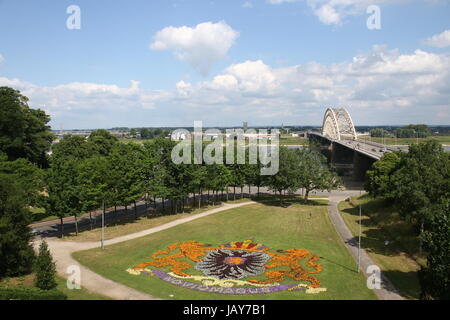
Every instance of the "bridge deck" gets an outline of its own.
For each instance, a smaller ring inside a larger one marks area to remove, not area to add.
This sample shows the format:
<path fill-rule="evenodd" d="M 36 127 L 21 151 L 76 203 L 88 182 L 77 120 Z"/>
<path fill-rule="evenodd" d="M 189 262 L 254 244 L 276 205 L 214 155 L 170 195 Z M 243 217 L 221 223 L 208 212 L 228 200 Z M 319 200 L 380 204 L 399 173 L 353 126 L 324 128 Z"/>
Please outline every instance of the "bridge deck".
<path fill-rule="evenodd" d="M 390 147 L 380 144 L 363 140 L 352 140 L 348 139 L 340 140 L 335 140 L 318 133 L 310 132 L 309 135 L 315 135 L 319 137 L 341 145 L 354 150 L 365 155 L 374 159 L 379 160 L 385 153 L 390 152 L 402 150 L 397 147 Z"/>

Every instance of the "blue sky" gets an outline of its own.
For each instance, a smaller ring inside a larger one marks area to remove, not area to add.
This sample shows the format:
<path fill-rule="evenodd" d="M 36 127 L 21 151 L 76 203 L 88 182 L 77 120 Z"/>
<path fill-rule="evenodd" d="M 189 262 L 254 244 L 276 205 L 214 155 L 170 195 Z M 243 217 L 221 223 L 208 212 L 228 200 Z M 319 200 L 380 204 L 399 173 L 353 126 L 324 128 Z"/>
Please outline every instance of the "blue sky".
<path fill-rule="evenodd" d="M 158 1 L 54 0 L 26 1 L 0 0 L 0 85 L 12 86 L 29 96 L 31 107 L 41 107 L 51 114 L 53 128 L 82 128 L 122 126 L 191 126 L 194 120 L 203 120 L 207 125 L 218 126 L 237 125 L 245 121 L 255 125 L 298 124 L 320 124 L 326 106 L 348 107 L 357 124 L 403 124 L 423 122 L 431 124 L 450 124 L 449 54 L 450 4 L 448 0 L 394 0 L 390 1 L 298 0 L 209 1 L 191 0 Z M 369 15 L 364 11 L 370 4 L 378 4 L 381 10 L 381 30 L 369 30 L 365 25 Z M 81 11 L 81 30 L 69 30 L 66 26 L 67 6 L 77 4 Z M 159 38 L 159 47 L 154 43 Z"/>

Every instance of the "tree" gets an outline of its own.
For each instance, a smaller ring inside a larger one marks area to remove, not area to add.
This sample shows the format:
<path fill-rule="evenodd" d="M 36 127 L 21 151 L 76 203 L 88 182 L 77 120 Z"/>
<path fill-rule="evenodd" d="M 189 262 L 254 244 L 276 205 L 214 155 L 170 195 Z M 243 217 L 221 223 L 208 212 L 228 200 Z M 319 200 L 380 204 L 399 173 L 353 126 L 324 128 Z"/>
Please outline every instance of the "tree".
<path fill-rule="evenodd" d="M 282 192 L 286 190 L 293 191 L 297 190 L 299 187 L 298 181 L 299 169 L 298 163 L 299 161 L 298 154 L 293 150 L 289 149 L 285 147 L 279 147 L 279 170 L 277 174 L 273 175 L 267 177 L 267 185 L 269 189 L 278 192 L 280 197 L 280 203 L 282 203 Z"/>
<path fill-rule="evenodd" d="M 400 162 L 402 153 L 397 153 L 391 152 L 383 155 L 383 157 L 372 165 L 371 169 L 366 172 L 366 179 L 365 190 L 369 192 L 369 194 L 375 197 L 380 197 L 389 198 L 390 194 L 390 180 L 393 173 L 398 169 Z"/>
<path fill-rule="evenodd" d="M 45 112 L 39 109 L 31 109 L 28 105 L 28 98 L 20 94 L 20 92 L 8 87 L 0 87 L 0 152 L 6 153 L 9 160 L 15 160 L 19 158 L 26 158 L 31 162 L 45 168 L 47 165 L 46 151 L 50 150 L 50 145 L 54 138 L 48 125 L 50 118 Z"/>
<path fill-rule="evenodd" d="M 119 142 L 118 138 L 112 135 L 109 131 L 102 129 L 92 131 L 90 135 L 87 140 L 88 147 L 87 148 L 91 150 L 92 153 L 98 155 L 105 156 L 109 155 L 115 145 Z"/>
<path fill-rule="evenodd" d="M 64 237 L 64 226 L 63 217 L 74 215 L 75 219 L 76 232 L 78 235 L 78 225 L 77 216 L 83 211 L 83 204 L 81 200 L 81 190 L 80 181 L 77 176 L 79 172 L 78 167 L 83 160 L 90 158 L 95 154 L 92 147 L 84 137 L 72 135 L 66 135 L 61 141 L 53 146 L 53 153 L 50 160 L 51 167 L 46 171 L 46 190 L 48 195 L 45 199 L 44 204 L 46 211 L 60 218 L 61 232 L 61 237 Z"/>
<path fill-rule="evenodd" d="M 449 203 L 448 202 L 439 206 L 434 206 L 434 212 L 428 225 L 428 231 L 425 231 L 422 236 L 424 242 L 424 246 L 428 253 L 427 260 L 427 265 L 419 271 L 419 276 L 421 287 L 421 299 L 441 299 L 450 300 L 450 216 Z"/>
<path fill-rule="evenodd" d="M 43 290 L 49 290 L 54 289 L 57 285 L 55 278 L 56 271 L 56 267 L 51 254 L 48 248 L 46 241 L 42 241 L 39 247 L 39 253 L 36 259 L 35 264 L 35 271 L 36 275 L 35 280 L 35 286 Z"/>
<path fill-rule="evenodd" d="M 450 156 L 437 141 L 431 140 L 430 140 L 411 146 L 408 153 L 403 156 L 399 164 L 399 169 L 394 172 L 391 178 L 390 193 L 400 213 L 403 217 L 419 223 L 423 229 L 425 221 L 434 214 L 431 209 L 434 204 L 439 203 L 444 199 L 449 199 L 450 191 Z"/>
<path fill-rule="evenodd" d="M 326 190 L 330 191 L 341 186 L 342 185 L 341 181 L 335 172 L 331 171 L 327 165 L 325 157 L 319 153 L 315 151 L 307 149 L 303 149 L 294 151 L 297 155 L 298 159 L 297 161 L 298 169 L 294 170 L 297 175 L 291 178 L 297 180 L 297 187 L 305 189 L 305 200 L 308 200 L 309 193 L 314 190 Z"/>
<path fill-rule="evenodd" d="M 371 130 L 370 131 L 370 136 L 373 137 L 392 137 L 392 135 L 389 131 L 379 128 L 375 128 Z"/>
<path fill-rule="evenodd" d="M 0 174 L 6 174 L 13 178 L 20 186 L 20 187 L 25 193 L 24 199 L 27 205 L 32 206 L 37 205 L 39 192 L 43 191 L 44 183 L 44 170 L 40 169 L 36 165 L 32 164 L 29 160 L 21 158 L 14 161 L 7 161 L 6 155 L 0 153 Z"/>
<path fill-rule="evenodd" d="M 145 153 L 141 145 L 133 144 L 124 144 L 120 143 L 115 145 L 109 157 L 111 181 L 113 182 L 112 188 L 116 197 L 116 202 L 122 204 L 127 207 L 130 203 L 134 202 L 135 215 L 137 216 L 136 202 L 144 193 L 144 181 L 143 166 Z"/>
<path fill-rule="evenodd" d="M 30 273 L 32 269 L 34 258 L 34 251 L 30 244 L 31 236 L 29 225 L 31 216 L 26 207 L 25 194 L 20 185 L 15 182 L 15 178 L 5 174 L 0 174 L 0 278 L 17 276 Z"/>
<path fill-rule="evenodd" d="M 100 156 L 93 156 L 95 157 L 85 159 L 77 165 L 77 181 L 75 182 L 79 187 L 79 196 L 82 208 L 81 211 L 85 212 L 89 212 L 90 216 L 91 227 L 92 229 L 92 217 L 91 212 L 101 207 L 106 200 L 109 204 L 114 204 L 113 191 L 114 182 L 111 179 L 111 175 L 110 164 L 106 157 Z"/>
<path fill-rule="evenodd" d="M 43 203 L 47 213 L 57 216 L 60 220 L 60 236 L 64 238 L 64 224 L 63 219 L 68 216 L 73 215 L 76 217 L 82 211 L 82 205 L 80 195 L 80 188 L 77 182 L 77 170 L 78 160 L 74 159 L 69 159 L 65 161 L 52 164 L 52 167 L 46 170 L 45 180 L 47 196 L 44 198 Z M 76 220 L 76 231 L 78 234 L 78 226 Z"/>

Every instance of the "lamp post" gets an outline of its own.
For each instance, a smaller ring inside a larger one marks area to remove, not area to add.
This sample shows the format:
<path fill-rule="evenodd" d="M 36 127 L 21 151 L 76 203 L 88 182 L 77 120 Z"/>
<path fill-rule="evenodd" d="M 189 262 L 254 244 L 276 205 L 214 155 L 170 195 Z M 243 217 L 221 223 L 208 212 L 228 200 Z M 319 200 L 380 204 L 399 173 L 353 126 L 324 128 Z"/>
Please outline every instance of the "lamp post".
<path fill-rule="evenodd" d="M 361 256 L 360 252 L 361 248 L 361 215 L 361 204 L 359 207 L 359 228 L 358 245 L 358 273 L 360 273 L 360 264 Z"/>
<path fill-rule="evenodd" d="M 105 202 L 103 199 L 103 201 L 102 208 L 103 206 L 102 215 L 102 225 L 101 242 L 101 248 L 103 251 L 104 247 L 104 223 L 105 207 Z"/>

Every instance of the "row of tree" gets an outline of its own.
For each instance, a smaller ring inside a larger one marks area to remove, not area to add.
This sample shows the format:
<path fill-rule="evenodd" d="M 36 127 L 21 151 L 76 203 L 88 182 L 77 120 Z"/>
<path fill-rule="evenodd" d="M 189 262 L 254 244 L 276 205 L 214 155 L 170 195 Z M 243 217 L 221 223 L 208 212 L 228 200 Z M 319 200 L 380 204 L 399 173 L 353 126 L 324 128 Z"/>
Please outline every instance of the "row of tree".
<path fill-rule="evenodd" d="M 161 200 L 164 210 L 167 202 L 171 204 L 170 209 L 175 213 L 179 210 L 184 210 L 186 204 L 191 200 L 191 206 L 202 206 L 202 194 L 207 193 L 207 199 L 214 203 L 221 199 L 229 197 L 229 189 L 233 189 L 232 198 L 236 199 L 236 189 L 242 194 L 245 187 L 256 186 L 259 190 L 263 185 L 278 193 L 281 201 L 283 192 L 304 189 L 306 200 L 311 190 L 329 190 L 340 186 L 340 180 L 327 166 L 325 158 L 317 152 L 308 149 L 294 150 L 279 148 L 279 172 L 271 176 L 261 176 L 261 164 L 223 164 L 176 164 L 170 159 L 175 142 L 162 138 L 142 144 L 123 144 L 105 130 L 93 131 L 88 140 L 78 136 L 67 135 L 54 146 L 49 168 L 44 175 L 45 195 L 41 197 L 47 212 L 60 217 L 62 227 L 64 216 L 75 216 L 75 222 L 81 213 L 90 212 L 105 206 L 112 207 L 133 205 L 136 213 L 136 203 L 140 200 L 156 203 L 157 198 Z"/>
<path fill-rule="evenodd" d="M 415 224 L 423 247 L 428 254 L 427 261 L 427 267 L 422 269 L 420 273 L 423 298 L 450 299 L 450 165 L 450 156 L 437 141 L 431 140 L 410 146 L 409 153 L 388 153 L 373 165 L 372 169 L 367 172 L 367 180 L 366 189 L 373 196 L 385 199 L 396 207 L 403 218 Z"/>
<path fill-rule="evenodd" d="M 425 138 L 431 135 L 431 131 L 427 125 L 409 125 L 404 127 L 396 129 L 394 133 L 381 128 L 375 128 L 370 131 L 370 137 L 382 137 L 387 138 L 391 137 L 404 138 Z"/>

